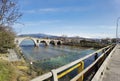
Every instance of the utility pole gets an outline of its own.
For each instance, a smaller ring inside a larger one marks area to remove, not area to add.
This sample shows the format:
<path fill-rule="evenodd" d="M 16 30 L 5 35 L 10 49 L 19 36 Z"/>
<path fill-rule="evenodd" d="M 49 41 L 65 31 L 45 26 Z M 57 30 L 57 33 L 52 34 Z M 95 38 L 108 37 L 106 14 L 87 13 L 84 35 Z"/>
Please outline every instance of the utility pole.
<path fill-rule="evenodd" d="M 116 44 L 118 44 L 118 24 L 120 17 L 117 18 L 116 27 Z"/>

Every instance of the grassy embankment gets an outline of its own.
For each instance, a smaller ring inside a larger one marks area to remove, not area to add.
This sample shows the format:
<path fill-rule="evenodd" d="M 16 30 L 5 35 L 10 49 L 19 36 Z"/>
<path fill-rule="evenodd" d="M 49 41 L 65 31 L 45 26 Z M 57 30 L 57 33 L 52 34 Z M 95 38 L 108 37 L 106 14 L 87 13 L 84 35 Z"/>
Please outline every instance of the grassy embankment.
<path fill-rule="evenodd" d="M 17 77 L 15 68 L 12 66 L 12 64 L 4 60 L 0 60 L 0 81 L 15 81 Z"/>
<path fill-rule="evenodd" d="M 6 54 L 0 54 L 0 81 L 29 81 L 32 77 L 36 77 L 30 73 L 30 68 L 29 67 L 24 60 L 25 59 L 21 59 L 21 61 L 9 62 L 9 60 L 7 60 L 8 55 Z"/>
<path fill-rule="evenodd" d="M 0 81 L 29 81 L 30 80 L 29 73 L 29 68 L 28 67 L 23 64 L 25 63 L 19 62 L 9 62 L 5 60 L 1 60 L 0 58 Z"/>

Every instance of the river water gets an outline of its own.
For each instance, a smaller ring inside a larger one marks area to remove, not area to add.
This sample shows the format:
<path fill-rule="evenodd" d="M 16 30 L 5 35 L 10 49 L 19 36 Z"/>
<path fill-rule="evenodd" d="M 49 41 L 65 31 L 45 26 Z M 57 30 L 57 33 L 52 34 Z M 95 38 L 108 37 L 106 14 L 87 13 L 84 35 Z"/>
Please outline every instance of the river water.
<path fill-rule="evenodd" d="M 55 46 L 49 45 L 51 46 L 46 46 L 43 44 L 39 44 L 41 45 L 37 48 L 38 47 L 34 47 L 34 43 L 30 40 L 25 40 L 21 43 L 21 47 L 24 55 L 27 61 L 30 62 L 32 61 L 33 63 L 33 67 L 37 68 L 35 69 L 40 69 L 46 71 L 51 71 L 49 70 L 54 69 L 69 63 L 85 56 L 97 50 L 90 48 L 72 47 L 74 46 L 62 46 L 64 45 L 59 46 Z"/>

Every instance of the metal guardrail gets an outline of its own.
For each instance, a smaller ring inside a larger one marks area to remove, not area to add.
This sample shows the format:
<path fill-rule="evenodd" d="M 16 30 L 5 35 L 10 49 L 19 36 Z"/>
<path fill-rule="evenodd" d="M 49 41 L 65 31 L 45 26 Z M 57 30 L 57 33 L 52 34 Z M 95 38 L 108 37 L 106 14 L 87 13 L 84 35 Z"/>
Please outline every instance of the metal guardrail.
<path fill-rule="evenodd" d="M 87 71 L 89 71 L 90 68 L 94 66 L 96 66 L 96 64 L 101 58 L 104 59 L 107 57 L 107 53 L 112 50 L 113 46 L 110 45 L 110 46 L 105 47 L 97 51 L 82 58 L 68 64 L 56 69 L 51 70 L 51 72 L 49 72 L 36 78 L 30 81 L 42 81 L 46 80 L 50 78 L 52 78 L 52 81 L 58 81 L 58 79 L 59 79 L 66 75 L 77 68 L 78 68 L 78 74 L 69 81 L 83 81 L 84 75 Z M 95 57 L 95 61 L 86 68 L 84 70 L 84 60 L 89 58 L 90 57 L 94 55 Z M 102 52 L 102 53 L 98 58 L 98 53 L 99 53 Z"/>

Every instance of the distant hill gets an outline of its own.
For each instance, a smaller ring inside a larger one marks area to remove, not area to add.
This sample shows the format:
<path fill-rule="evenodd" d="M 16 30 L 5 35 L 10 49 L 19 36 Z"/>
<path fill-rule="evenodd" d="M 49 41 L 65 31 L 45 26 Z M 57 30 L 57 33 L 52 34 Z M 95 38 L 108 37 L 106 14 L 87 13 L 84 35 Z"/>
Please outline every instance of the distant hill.
<path fill-rule="evenodd" d="M 20 37 L 28 36 L 40 38 L 48 38 L 46 37 L 51 38 L 57 38 L 61 36 L 56 36 L 44 34 L 38 33 L 40 34 L 27 34 L 17 35 Z"/>
<path fill-rule="evenodd" d="M 32 37 L 41 38 L 59 38 L 63 36 L 57 36 L 45 34 L 39 33 L 37 34 L 22 34 L 17 36 L 21 37 L 28 36 Z M 68 37 L 66 38 L 75 39 L 82 39 L 91 40 L 95 40 L 96 41 L 101 39 L 94 38 L 90 38 L 78 37 Z"/>

